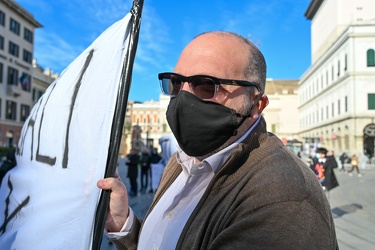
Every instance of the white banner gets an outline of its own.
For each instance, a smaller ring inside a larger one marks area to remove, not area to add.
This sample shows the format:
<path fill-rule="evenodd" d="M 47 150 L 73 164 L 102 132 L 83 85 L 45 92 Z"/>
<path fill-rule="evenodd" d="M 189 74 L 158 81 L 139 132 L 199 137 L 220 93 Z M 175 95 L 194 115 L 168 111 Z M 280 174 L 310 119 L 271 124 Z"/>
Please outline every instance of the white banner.
<path fill-rule="evenodd" d="M 23 127 L 17 150 L 17 165 L 3 179 L 0 191 L 0 249 L 70 249 L 90 249 L 92 244 L 92 235 L 96 209 L 100 192 L 95 183 L 104 176 L 108 154 L 109 141 L 123 63 L 127 54 L 131 21 L 130 13 L 105 31 L 78 57 L 68 66 L 57 80 L 52 84 L 34 107 Z"/>

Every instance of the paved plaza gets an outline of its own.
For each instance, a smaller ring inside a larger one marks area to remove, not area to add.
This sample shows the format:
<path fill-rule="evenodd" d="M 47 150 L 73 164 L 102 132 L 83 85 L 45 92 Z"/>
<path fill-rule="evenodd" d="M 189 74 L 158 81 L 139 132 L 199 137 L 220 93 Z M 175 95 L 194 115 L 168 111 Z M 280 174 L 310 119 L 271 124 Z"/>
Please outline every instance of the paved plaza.
<path fill-rule="evenodd" d="M 352 176 L 337 169 L 335 171 L 336 175 L 340 186 L 330 191 L 327 195 L 330 202 L 334 218 L 337 236 L 340 250 L 366 250 L 375 249 L 375 166 L 367 166 L 367 169 L 360 169 L 362 176 L 360 177 L 354 172 Z M 131 197 L 129 201 L 130 205 L 137 215 L 143 218 L 145 215 L 154 195 L 147 193 L 145 194 L 138 194 L 138 197 Z M 130 186 L 126 175 L 126 166 L 120 161 L 118 170 L 122 179 L 127 186 Z M 101 250 L 106 250 L 115 249 L 114 245 L 110 245 L 104 235 Z M 345 169 L 349 169 L 348 165 Z"/>
<path fill-rule="evenodd" d="M 336 170 L 336 175 L 338 179 L 340 186 L 332 190 L 328 195 L 334 217 L 337 239 L 338 237 L 339 246 L 341 250 L 347 250 L 351 249 L 366 250 L 375 249 L 375 166 L 369 166 L 365 169 L 360 169 L 362 176 L 360 177 L 354 172 L 352 176 Z"/>

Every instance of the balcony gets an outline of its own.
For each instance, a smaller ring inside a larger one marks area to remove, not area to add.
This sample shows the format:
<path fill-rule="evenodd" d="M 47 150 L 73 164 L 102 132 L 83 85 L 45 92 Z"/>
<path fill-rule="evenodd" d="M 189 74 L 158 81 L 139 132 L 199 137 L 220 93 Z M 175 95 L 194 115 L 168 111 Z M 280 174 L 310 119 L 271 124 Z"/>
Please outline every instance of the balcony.
<path fill-rule="evenodd" d="M 21 94 L 21 88 L 19 86 L 11 85 L 7 85 L 7 95 L 10 96 L 15 97 L 19 97 Z"/>

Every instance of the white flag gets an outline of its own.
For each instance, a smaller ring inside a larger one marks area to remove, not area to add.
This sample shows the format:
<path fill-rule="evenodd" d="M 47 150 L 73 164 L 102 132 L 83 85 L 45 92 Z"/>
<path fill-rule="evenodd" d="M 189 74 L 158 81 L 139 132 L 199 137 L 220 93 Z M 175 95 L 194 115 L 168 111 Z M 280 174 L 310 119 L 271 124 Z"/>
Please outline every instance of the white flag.
<path fill-rule="evenodd" d="M 57 80 L 52 83 L 35 106 L 23 127 L 17 150 L 17 165 L 3 179 L 0 191 L 0 249 L 70 249 L 91 249 L 92 237 L 96 209 L 101 192 L 96 185 L 97 181 L 104 177 L 113 118 L 120 81 L 123 62 L 126 58 L 129 42 L 129 34 L 132 17 L 130 13 L 121 20 L 115 23 L 104 32 L 80 55 L 68 66 Z"/>

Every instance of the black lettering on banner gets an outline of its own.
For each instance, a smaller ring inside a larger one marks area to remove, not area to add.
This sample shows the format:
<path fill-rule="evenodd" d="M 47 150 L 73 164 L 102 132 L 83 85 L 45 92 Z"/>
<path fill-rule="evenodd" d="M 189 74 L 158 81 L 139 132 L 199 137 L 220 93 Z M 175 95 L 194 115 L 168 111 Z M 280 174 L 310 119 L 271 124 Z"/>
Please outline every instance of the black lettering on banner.
<path fill-rule="evenodd" d="M 69 139 L 70 127 L 73 114 L 73 111 L 76 100 L 78 94 L 82 79 L 91 61 L 93 56 L 94 50 L 91 50 L 88 55 L 84 64 L 80 72 L 80 74 L 75 86 L 73 94 L 71 98 L 71 102 L 70 106 L 69 115 L 66 128 L 64 150 L 63 155 L 62 168 L 67 168 L 68 162 L 69 143 Z M 32 138 L 31 139 L 30 151 L 31 153 L 30 160 L 33 160 L 34 133 L 34 129 L 38 114 L 40 109 L 42 105 L 42 100 L 40 100 L 39 105 L 35 112 L 31 114 L 27 124 L 27 128 L 23 130 L 21 135 L 19 144 L 17 148 L 17 154 L 22 156 L 25 145 L 25 138 L 27 133 L 30 127 L 32 129 L 31 134 Z M 38 131 L 37 140 L 36 161 L 47 164 L 53 167 L 56 163 L 56 156 L 54 157 L 42 155 L 39 153 L 40 143 L 41 145 L 40 137 L 41 133 L 43 133 L 42 129 L 44 116 L 44 112 L 45 108 L 54 89 L 57 83 L 55 82 L 48 96 L 46 101 L 43 106 L 41 113 L 39 130 Z M 45 96 L 41 97 L 45 99 Z"/>
<path fill-rule="evenodd" d="M 78 80 L 75 86 L 74 93 L 73 93 L 69 116 L 68 120 L 66 133 L 65 136 L 65 144 L 63 156 L 62 166 L 63 168 L 67 168 L 68 161 L 69 141 L 70 126 L 72 118 L 73 110 L 77 96 L 78 94 L 82 79 L 90 63 L 93 56 L 94 50 L 92 49 L 87 57 Z"/>
<path fill-rule="evenodd" d="M 3 223 L 0 227 L 0 236 L 5 233 L 7 225 L 17 214 L 21 209 L 27 205 L 31 197 L 27 196 L 24 201 L 21 202 L 9 216 L 8 213 L 9 211 L 10 197 L 13 190 L 13 186 L 10 180 L 10 176 L 9 175 L 8 182 L 8 186 L 10 190 L 8 196 L 6 200 L 6 208 L 4 212 L 4 219 Z"/>
<path fill-rule="evenodd" d="M 32 162 L 33 158 L 34 135 L 34 131 L 35 123 L 36 119 L 43 102 L 43 98 L 46 96 L 42 96 L 40 101 L 38 103 L 39 105 L 37 109 L 31 114 L 29 119 L 27 125 L 26 129 L 23 130 L 21 135 L 19 145 L 17 148 L 17 154 L 21 156 L 23 155 L 23 152 L 25 145 L 24 146 L 25 138 L 30 127 L 32 128 L 31 133 L 30 154 L 30 159 Z M 43 117 L 44 110 L 48 102 L 50 96 L 53 91 L 56 85 L 56 81 L 55 84 L 52 86 L 52 90 L 51 90 L 43 107 L 42 116 Z M 39 146 L 39 138 L 40 136 L 38 134 L 37 152 L 36 159 L 38 162 Z M 50 161 L 44 162 L 52 166 L 55 164 L 56 158 L 57 157 L 54 157 L 55 161 L 54 162 Z M 41 117 L 39 129 L 39 133 L 40 135 L 40 130 L 42 126 L 42 119 Z M 43 162 L 45 161 L 40 161 Z"/>
<path fill-rule="evenodd" d="M 45 163 L 51 166 L 54 166 L 56 162 L 56 157 L 52 157 L 41 155 L 39 154 L 40 140 L 41 129 L 43 124 L 43 120 L 45 107 L 46 107 L 50 97 L 56 85 L 57 84 L 55 84 L 50 92 L 50 93 L 48 96 L 42 111 L 41 113 L 40 124 L 38 132 L 38 137 L 36 155 L 36 161 L 40 162 Z M 33 127 L 33 131 L 34 133 L 34 129 Z"/>

